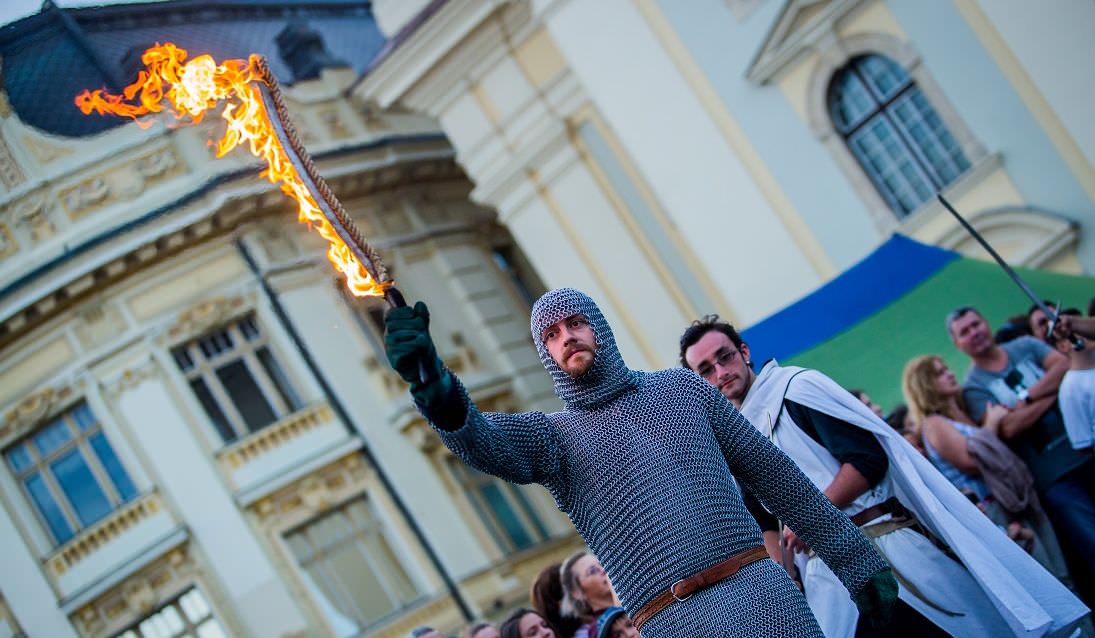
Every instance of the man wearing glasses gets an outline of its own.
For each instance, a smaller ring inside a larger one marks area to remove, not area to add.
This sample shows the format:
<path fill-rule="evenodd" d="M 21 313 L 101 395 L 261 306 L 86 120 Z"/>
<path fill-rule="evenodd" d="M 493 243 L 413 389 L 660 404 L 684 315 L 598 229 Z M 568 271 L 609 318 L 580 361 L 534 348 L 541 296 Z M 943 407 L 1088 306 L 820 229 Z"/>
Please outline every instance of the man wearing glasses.
<path fill-rule="evenodd" d="M 710 315 L 692 324 L 680 338 L 680 362 L 719 390 L 762 433 L 793 459 L 821 492 L 859 526 L 892 565 L 901 588 L 889 634 L 925 636 L 939 635 L 982 636 L 1021 635 L 1051 617 L 1040 629 L 1060 630 L 1087 612 L 1065 588 L 1000 531 L 915 450 L 859 400 L 818 371 L 780 366 L 774 361 L 765 362 L 758 374 L 753 370 L 749 347 L 732 326 Z M 783 547 L 800 555 L 805 595 L 826 636 L 840 638 L 865 634 L 856 609 L 829 567 L 796 535 L 791 524 L 782 528 Z M 746 493 L 745 498 L 769 540 L 766 546 L 777 562 L 780 550 L 772 548 L 777 522 Z M 1047 610 L 1041 618 L 1019 618 L 1030 610 L 1018 607 L 1030 595 Z M 938 548 L 945 543 L 955 549 L 961 564 Z M 964 567 L 973 565 L 976 578 Z M 1062 599 L 1072 606 L 1060 607 Z"/>

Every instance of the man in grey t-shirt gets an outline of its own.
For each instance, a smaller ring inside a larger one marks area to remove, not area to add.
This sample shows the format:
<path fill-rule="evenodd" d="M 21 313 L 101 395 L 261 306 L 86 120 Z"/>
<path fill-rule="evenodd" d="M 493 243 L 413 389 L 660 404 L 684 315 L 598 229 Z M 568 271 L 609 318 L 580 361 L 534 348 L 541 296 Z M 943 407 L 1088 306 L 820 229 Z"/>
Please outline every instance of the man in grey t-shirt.
<path fill-rule="evenodd" d="M 1068 358 L 1034 337 L 1024 337 L 1002 344 L 994 343 L 988 322 L 974 307 L 961 307 L 947 316 L 946 325 L 956 347 L 970 357 L 972 364 L 965 379 L 963 396 L 970 416 L 979 422 L 991 403 L 1003 405 L 1011 409 L 1001 422 L 999 434 L 1028 466 L 1035 480 L 1035 486 L 1060 535 L 1069 541 L 1076 558 L 1069 567 L 1073 574 L 1095 572 L 1095 460 L 1090 451 L 1075 451 L 1069 443 L 1057 405 L 1058 386 L 1069 365 Z"/>

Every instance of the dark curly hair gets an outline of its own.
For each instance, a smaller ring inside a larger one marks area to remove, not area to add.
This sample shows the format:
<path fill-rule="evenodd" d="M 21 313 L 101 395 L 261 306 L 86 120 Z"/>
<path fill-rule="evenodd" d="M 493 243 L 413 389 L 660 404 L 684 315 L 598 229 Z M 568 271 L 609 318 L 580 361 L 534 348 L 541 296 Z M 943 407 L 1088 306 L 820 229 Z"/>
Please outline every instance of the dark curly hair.
<path fill-rule="evenodd" d="M 682 367 L 690 369 L 685 356 L 687 349 L 694 345 L 705 335 L 712 331 L 717 331 L 728 337 L 735 347 L 740 350 L 744 342 L 740 335 L 732 325 L 721 320 L 717 314 L 709 314 L 700 319 L 693 321 L 680 338 L 679 358 Z"/>

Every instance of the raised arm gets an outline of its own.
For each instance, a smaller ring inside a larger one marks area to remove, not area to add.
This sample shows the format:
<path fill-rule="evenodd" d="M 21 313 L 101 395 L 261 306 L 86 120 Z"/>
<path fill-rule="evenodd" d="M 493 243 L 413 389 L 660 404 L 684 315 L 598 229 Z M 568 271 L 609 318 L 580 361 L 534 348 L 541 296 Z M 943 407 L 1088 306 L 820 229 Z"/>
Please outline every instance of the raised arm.
<path fill-rule="evenodd" d="M 390 364 L 410 386 L 410 392 L 419 410 L 439 434 L 444 444 L 456 455 L 474 468 L 515 483 L 548 483 L 561 473 L 561 457 L 555 430 L 543 413 L 529 413 L 516 415 L 480 413 L 461 382 L 443 364 L 429 335 L 429 311 L 421 301 L 413 307 L 394 308 L 386 314 L 385 346 Z"/>

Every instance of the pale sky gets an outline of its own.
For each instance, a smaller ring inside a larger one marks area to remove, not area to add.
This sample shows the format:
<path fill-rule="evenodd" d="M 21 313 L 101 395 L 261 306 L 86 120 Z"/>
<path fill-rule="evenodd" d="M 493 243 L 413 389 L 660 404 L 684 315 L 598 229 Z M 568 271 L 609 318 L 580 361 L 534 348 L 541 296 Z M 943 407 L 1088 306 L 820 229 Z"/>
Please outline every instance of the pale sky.
<path fill-rule="evenodd" d="M 38 12 L 42 5 L 42 0 L 0 0 L 0 25 L 9 23 Z M 114 4 L 119 4 L 125 2 L 148 1 L 144 0 L 54 0 L 58 6 L 65 7 L 98 6 Z"/>

